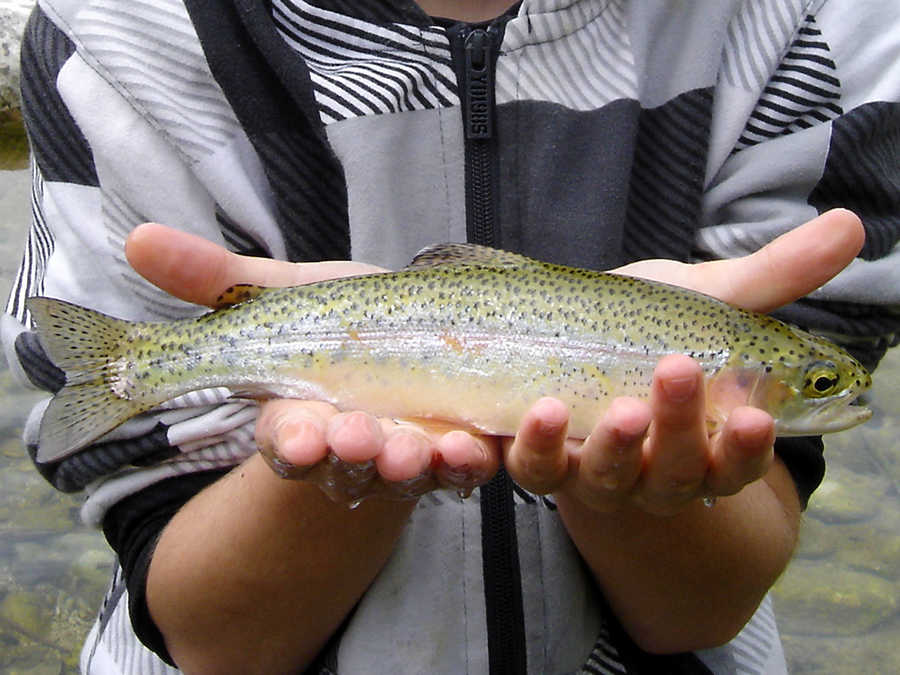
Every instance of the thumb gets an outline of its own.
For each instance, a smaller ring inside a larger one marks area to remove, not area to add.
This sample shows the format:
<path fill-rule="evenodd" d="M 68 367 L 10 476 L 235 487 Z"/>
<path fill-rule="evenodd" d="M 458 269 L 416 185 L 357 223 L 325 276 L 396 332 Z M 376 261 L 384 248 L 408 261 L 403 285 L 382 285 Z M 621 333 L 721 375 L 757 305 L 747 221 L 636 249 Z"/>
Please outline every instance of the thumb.
<path fill-rule="evenodd" d="M 716 289 L 716 296 L 729 303 L 760 312 L 767 312 L 806 295 L 833 278 L 853 260 L 861 249 L 865 238 L 865 232 L 860 220 L 853 212 L 843 209 L 833 209 L 780 236 L 752 254 L 731 260 L 713 261 L 692 266 L 689 272 L 697 277 L 689 285 L 703 289 Z"/>
<path fill-rule="evenodd" d="M 331 261 L 312 263 L 296 263 L 236 254 L 204 238 L 156 223 L 146 223 L 134 229 L 126 240 L 125 253 L 129 263 L 139 274 L 158 287 L 176 297 L 197 304 L 213 306 L 225 288 L 241 283 L 272 287 L 299 285 L 331 278 L 384 271 L 376 266 L 348 261 Z"/>

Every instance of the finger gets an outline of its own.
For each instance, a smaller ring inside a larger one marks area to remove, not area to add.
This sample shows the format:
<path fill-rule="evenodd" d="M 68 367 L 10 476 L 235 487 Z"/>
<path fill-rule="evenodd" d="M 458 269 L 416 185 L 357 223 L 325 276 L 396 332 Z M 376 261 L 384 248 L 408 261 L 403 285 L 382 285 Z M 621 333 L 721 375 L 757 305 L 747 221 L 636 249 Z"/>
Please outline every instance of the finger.
<path fill-rule="evenodd" d="M 224 289 L 236 283 L 248 283 L 262 285 L 285 285 L 297 272 L 290 263 L 249 258 L 231 253 L 224 248 L 201 237 L 154 223 L 146 223 L 133 230 L 126 242 L 126 257 L 134 269 L 152 283 L 176 297 L 199 304 L 212 305 Z M 253 263 L 267 262 L 262 266 Z"/>
<path fill-rule="evenodd" d="M 409 424 L 396 424 L 388 420 L 381 420 L 387 435 L 384 451 L 376 459 L 378 470 L 389 493 L 401 497 L 417 496 L 442 486 L 448 488 L 468 491 L 488 481 L 498 469 L 500 452 L 498 443 L 460 430 L 446 431 L 446 425 L 433 426 L 426 424 L 422 427 Z"/>
<path fill-rule="evenodd" d="M 485 483 L 496 473 L 499 465 L 500 450 L 498 442 L 479 437 L 461 430 L 454 430 L 440 436 L 438 443 L 439 461 L 435 469 L 435 475 L 441 485 L 454 488 L 472 488 Z"/>
<path fill-rule="evenodd" d="M 652 417 L 650 406 L 642 401 L 625 397 L 615 399 L 607 412 L 584 443 L 579 454 L 580 459 L 574 489 L 581 500 L 599 510 L 611 510 L 619 506 L 640 478 L 643 462 L 643 442 Z"/>
<path fill-rule="evenodd" d="M 773 420 L 770 415 L 759 409 L 748 407 L 741 407 L 732 411 L 721 432 L 714 441 L 713 458 L 706 477 L 706 486 L 710 495 L 718 496 L 736 494 L 746 485 L 760 478 L 766 474 L 774 458 L 773 446 L 775 437 Z"/>
<path fill-rule="evenodd" d="M 384 450 L 385 438 L 381 424 L 373 416 L 361 411 L 334 414 L 328 421 L 327 434 L 327 445 L 340 459 L 351 464 L 367 462 L 374 459 Z"/>
<path fill-rule="evenodd" d="M 700 291 L 713 294 L 727 302 L 759 312 L 767 312 L 793 301 L 815 290 L 836 275 L 854 259 L 861 249 L 865 238 L 865 231 L 859 218 L 853 212 L 843 209 L 833 209 L 777 238 L 754 253 L 741 258 L 703 263 L 689 267 L 691 278 L 687 285 Z"/>
<path fill-rule="evenodd" d="M 515 439 L 508 448 L 504 460 L 506 468 L 512 478 L 522 487 L 538 494 L 544 494 L 550 492 L 560 485 L 567 475 L 569 461 L 565 446 L 568 423 L 568 411 L 562 402 L 554 398 L 546 397 L 539 400 L 524 416 Z"/>
<path fill-rule="evenodd" d="M 300 467 L 313 465 L 325 457 L 328 451 L 327 434 L 327 420 L 337 412 L 333 407 L 325 403 L 301 401 L 288 399 L 280 399 L 267 402 L 262 405 L 256 425 L 255 434 L 256 443 L 264 454 L 277 458 L 283 463 Z"/>
<path fill-rule="evenodd" d="M 412 480 L 427 473 L 437 452 L 436 445 L 424 431 L 411 425 L 397 425 L 386 437 L 382 451 L 375 459 L 379 475 L 385 480 L 391 482 L 400 482 Z"/>
<path fill-rule="evenodd" d="M 332 261 L 298 264 L 264 258 L 239 255 L 201 237 L 155 223 L 145 223 L 132 231 L 126 242 L 125 253 L 130 265 L 147 280 L 172 295 L 193 303 L 214 306 L 223 290 L 235 284 L 244 283 L 270 287 L 297 285 L 343 276 L 381 271 L 379 267 L 347 261 Z"/>
<path fill-rule="evenodd" d="M 671 355 L 662 359 L 655 370 L 650 402 L 653 418 L 642 489 L 643 497 L 650 503 L 677 502 L 693 498 L 703 483 L 709 463 L 709 445 L 706 427 L 702 369 L 693 359 L 682 355 Z"/>

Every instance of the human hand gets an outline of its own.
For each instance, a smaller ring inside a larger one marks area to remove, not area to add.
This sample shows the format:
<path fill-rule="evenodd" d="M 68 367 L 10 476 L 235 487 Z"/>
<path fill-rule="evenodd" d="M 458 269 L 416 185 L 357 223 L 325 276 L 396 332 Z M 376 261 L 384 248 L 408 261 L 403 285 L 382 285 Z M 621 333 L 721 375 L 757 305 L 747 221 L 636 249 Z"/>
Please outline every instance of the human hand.
<path fill-rule="evenodd" d="M 264 457 L 279 475 L 315 483 L 335 501 L 357 502 L 374 494 L 394 498 L 413 498 L 441 486 L 466 492 L 489 479 L 497 469 L 500 451 L 495 440 L 477 437 L 458 429 L 421 426 L 379 419 L 363 412 L 340 412 L 333 406 L 324 402 L 281 399 L 262 403 L 256 426 L 256 440 Z M 126 255 L 133 268 L 155 285 L 174 296 L 193 303 L 215 307 L 223 290 L 239 282 L 270 287 L 297 285 L 339 277 L 378 272 L 381 268 L 351 261 L 331 261 L 312 263 L 294 263 L 238 255 L 202 238 L 150 222 L 135 229 L 126 241 Z"/>
<path fill-rule="evenodd" d="M 744 406 L 733 411 L 721 430 L 710 436 L 707 431 L 702 373 L 698 364 L 686 356 L 675 355 L 664 358 L 656 369 L 649 402 L 626 398 L 616 399 L 585 442 L 566 440 L 567 409 L 556 399 L 539 400 L 525 416 L 515 439 L 504 443 L 504 462 L 511 476 L 523 487 L 537 493 L 559 492 L 591 508 L 608 513 L 628 505 L 656 514 L 673 514 L 695 500 L 733 494 L 766 474 L 773 460 L 774 424 L 768 413 Z M 748 309 L 765 312 L 802 297 L 832 278 L 858 254 L 865 236 L 859 219 L 847 210 L 833 210 L 787 233 L 753 254 L 742 258 L 690 265 L 668 260 L 645 260 L 614 271 L 691 288 Z"/>

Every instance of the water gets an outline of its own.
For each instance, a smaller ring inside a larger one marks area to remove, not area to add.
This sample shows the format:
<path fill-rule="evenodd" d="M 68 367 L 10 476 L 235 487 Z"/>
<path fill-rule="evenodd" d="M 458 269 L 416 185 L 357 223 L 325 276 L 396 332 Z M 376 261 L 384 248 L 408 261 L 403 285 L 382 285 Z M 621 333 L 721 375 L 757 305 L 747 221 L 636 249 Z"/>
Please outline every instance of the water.
<path fill-rule="evenodd" d="M 812 497 L 803 528 L 799 550 L 787 572 L 776 586 L 775 606 L 793 673 L 900 673 L 900 487 L 900 349 L 893 350 L 877 369 L 870 403 L 876 415 L 868 423 L 847 432 L 826 437 L 827 476 L 823 484 Z"/>
<path fill-rule="evenodd" d="M 76 673 L 80 646 L 95 616 L 111 571 L 112 556 L 101 534 L 81 525 L 78 518 L 80 497 L 58 494 L 35 471 L 20 442 L 22 422 L 41 394 L 23 389 L 13 381 L 5 360 L 0 357 L 0 672 L 36 675 Z M 20 256 L 29 215 L 30 173 L 26 170 L 0 171 L 0 291 L 5 302 Z"/>
<path fill-rule="evenodd" d="M 872 398 L 876 416 L 865 426 L 827 438 L 828 476 L 808 508 L 797 557 L 775 590 L 776 608 L 792 673 L 900 672 L 900 486 L 900 348 L 886 360 L 876 374 Z M 75 673 L 80 645 L 93 620 L 111 568 L 112 558 L 100 534 L 86 529 L 78 522 L 79 497 L 58 494 L 35 473 L 20 443 L 21 423 L 38 395 L 14 385 L 4 361 L 0 360 L 0 672 L 40 675 Z M 28 221 L 29 176 L 27 171 L 0 171 L 0 295 L 5 298 L 18 261 Z"/>

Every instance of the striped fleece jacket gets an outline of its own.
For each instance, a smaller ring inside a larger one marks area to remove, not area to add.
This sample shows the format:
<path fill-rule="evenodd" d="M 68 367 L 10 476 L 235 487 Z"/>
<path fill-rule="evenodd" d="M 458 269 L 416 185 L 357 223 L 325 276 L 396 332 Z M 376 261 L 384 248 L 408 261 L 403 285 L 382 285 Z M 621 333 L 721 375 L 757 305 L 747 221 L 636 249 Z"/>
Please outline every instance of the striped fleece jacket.
<path fill-rule="evenodd" d="M 523 0 L 497 21 L 475 26 L 429 18 L 410 0 L 39 0 L 23 43 L 23 104 L 33 155 L 33 223 L 2 325 L 3 345 L 11 367 L 24 381 L 53 392 L 63 381 L 32 334 L 25 298 L 38 294 L 54 296 L 128 319 L 170 319 L 198 312 L 147 284 L 127 266 L 122 243 L 137 223 L 155 221 L 182 228 L 242 253 L 299 261 L 352 258 L 396 269 L 427 243 L 470 240 L 568 264 L 601 269 L 648 257 L 700 260 L 744 255 L 830 207 L 850 207 L 862 217 L 868 239 L 859 257 L 837 278 L 780 316 L 840 340 L 871 366 L 896 340 L 900 317 L 900 4 L 893 0 Z M 613 618 L 566 534 L 552 500 L 522 491 L 501 479 L 466 500 L 438 492 L 421 498 L 394 555 L 309 673 L 568 673 L 705 672 L 778 673 L 785 665 L 769 600 L 729 645 L 695 654 L 655 657 L 639 651 Z M 24 438 L 39 471 L 59 490 L 86 492 L 82 517 L 105 530 L 120 563 L 82 657 L 85 673 L 175 673 L 145 605 L 144 581 L 155 538 L 172 514 L 196 492 L 253 453 L 254 405 L 207 389 L 174 400 L 68 457 L 43 457 L 36 441 L 43 406 L 32 411 Z M 789 439 L 776 444 L 805 500 L 822 478 L 821 439 Z M 413 562 L 435 573 L 414 575 Z"/>

